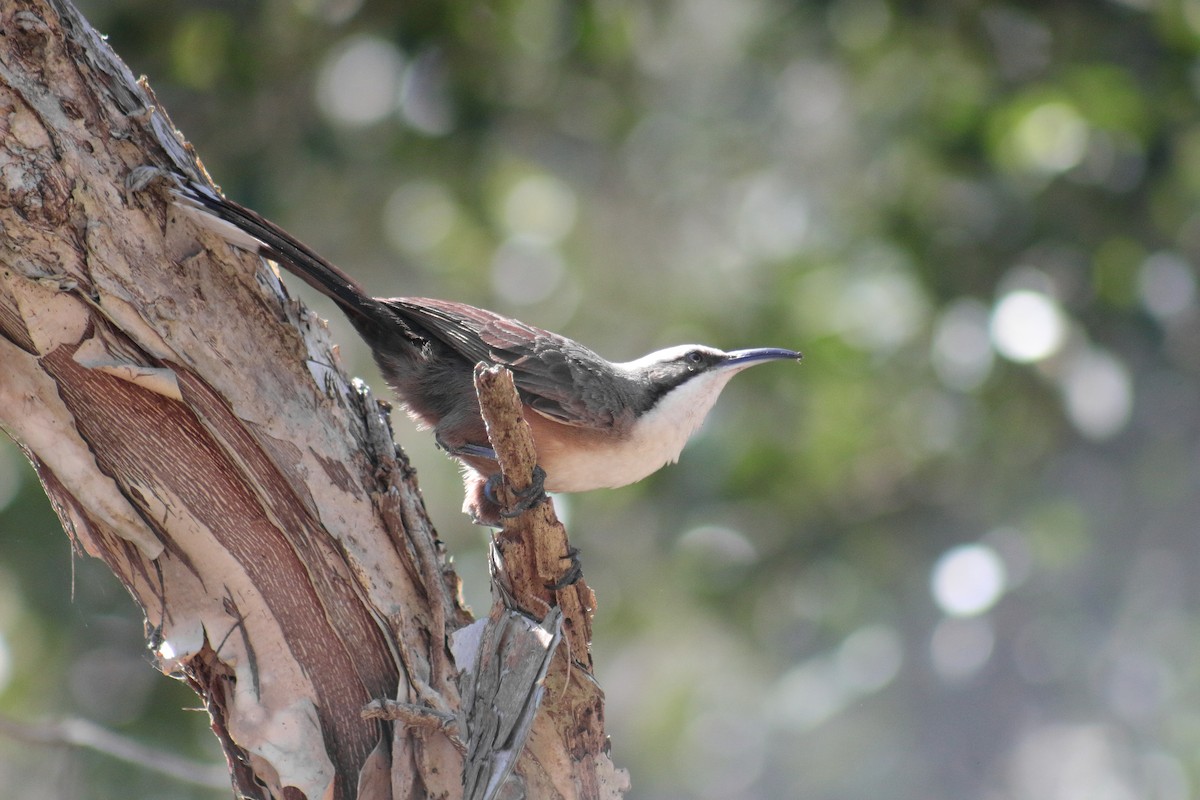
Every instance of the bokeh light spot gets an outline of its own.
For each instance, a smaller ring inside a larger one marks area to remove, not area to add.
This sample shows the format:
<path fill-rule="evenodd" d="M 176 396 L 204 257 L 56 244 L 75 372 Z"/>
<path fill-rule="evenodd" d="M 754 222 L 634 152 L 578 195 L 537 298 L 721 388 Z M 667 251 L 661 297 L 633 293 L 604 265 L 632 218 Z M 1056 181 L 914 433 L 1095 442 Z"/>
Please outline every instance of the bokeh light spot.
<path fill-rule="evenodd" d="M 1061 173 L 1078 165 L 1086 153 L 1089 131 L 1087 123 L 1074 107 L 1067 103 L 1054 101 L 1042 104 L 1029 111 L 1018 123 L 1013 134 L 1013 142 L 1018 156 L 1024 165 L 1034 170 L 1046 173 Z"/>
<path fill-rule="evenodd" d="M 453 109 L 448 82 L 447 69 L 440 51 L 431 47 L 418 54 L 404 72 L 399 99 L 401 117 L 413 129 L 430 136 L 440 136 L 449 133 L 454 127 Z"/>
<path fill-rule="evenodd" d="M 836 663 L 840 678 L 846 686 L 856 692 L 865 693 L 877 691 L 890 683 L 898 673 L 903 662 L 903 650 L 899 634 L 889 626 L 879 624 L 865 627 L 853 632 L 840 646 L 836 655 Z"/>
<path fill-rule="evenodd" d="M 1047 724 L 1026 732 L 1017 741 L 1013 751 L 1009 773 L 1010 790 L 1006 796 L 1017 798 L 1047 798 L 1051 800 L 1075 800 L 1079 798 L 1102 800 L 1135 800 L 1152 796 L 1135 790 L 1132 785 L 1133 777 L 1123 767 L 1133 755 L 1125 737 L 1116 730 L 1100 724 Z"/>
<path fill-rule="evenodd" d="M 1192 307 L 1196 294 L 1196 279 L 1192 268 L 1180 255 L 1167 252 L 1158 252 L 1147 257 L 1142 264 L 1138 276 L 1138 285 L 1141 302 L 1146 309 L 1160 319 L 1166 319 L 1175 316 Z"/>
<path fill-rule="evenodd" d="M 769 259 L 786 258 L 799 250 L 809 230 L 810 216 L 808 201 L 801 193 L 773 174 L 766 174 L 751 181 L 747 187 L 736 212 L 738 241 L 741 247 L 751 254 Z"/>
<path fill-rule="evenodd" d="M 233 34 L 233 22 L 228 14 L 215 11 L 201 11 L 187 15 L 179 24 L 172 37 L 171 48 L 172 64 L 176 77 L 182 82 L 196 89 L 211 90 L 222 73 L 229 65 L 228 54 Z"/>
<path fill-rule="evenodd" d="M 841 711 L 846 701 L 846 693 L 841 689 L 834 666 L 826 659 L 817 658 L 792 668 L 780 680 L 775 691 L 771 693 L 772 713 L 777 716 L 780 723 L 791 730 L 804 731 L 817 727 Z"/>
<path fill-rule="evenodd" d="M 322 65 L 316 85 L 317 101 L 321 110 L 333 121 L 352 126 L 365 126 L 381 121 L 395 111 L 399 102 L 404 59 L 399 49 L 390 42 L 374 36 L 359 36 L 348 40 L 330 54 Z"/>
<path fill-rule="evenodd" d="M 1132 411 L 1133 399 L 1132 378 L 1123 364 L 1113 356 L 1098 350 L 1088 350 L 1073 358 L 1066 367 L 1062 380 L 1062 386 L 1067 414 L 1073 425 L 1085 436 L 1097 440 L 1109 438 L 1122 430 L 1128 422 Z"/>
<path fill-rule="evenodd" d="M 928 303 L 923 291 L 906 269 L 901 268 L 869 269 L 852 279 L 844 289 L 838 305 L 836 317 L 842 329 L 842 337 L 851 344 L 862 349 L 878 352 L 890 352 L 907 342 L 917 331 L 928 314 Z"/>
<path fill-rule="evenodd" d="M 678 539 L 678 548 L 700 554 L 715 562 L 731 565 L 747 565 L 757 560 L 758 552 L 753 543 L 740 531 L 723 526 L 707 525 L 690 529 Z"/>
<path fill-rule="evenodd" d="M 389 242 L 400 252 L 419 254 L 430 251 L 443 242 L 453 229 L 457 216 L 457 209 L 454 201 L 448 190 L 440 182 L 423 180 L 406 183 L 395 190 L 385 205 L 383 212 L 384 231 Z"/>
<path fill-rule="evenodd" d="M 576 220 L 576 199 L 574 191 L 563 182 L 549 175 L 539 174 L 525 177 L 519 181 L 508 191 L 503 204 L 503 220 L 506 227 L 514 234 L 552 244 L 560 242 L 571 230 Z"/>
<path fill-rule="evenodd" d="M 947 614 L 961 617 L 972 616 L 985 612 L 995 604 L 1005 589 L 1005 571 L 1003 562 L 992 548 L 978 543 L 953 548 L 942 555 L 934 565 L 931 582 L 931 591 L 938 606 Z"/>
<path fill-rule="evenodd" d="M 998 302 L 993 311 L 990 328 L 992 341 L 997 351 L 1008 359 L 1022 363 L 1036 362 L 1053 355 L 1059 351 L 1065 339 L 1067 326 L 1062 313 L 1056 302 L 1041 292 L 1026 290 L 1017 290 L 1007 294 Z"/>
<path fill-rule="evenodd" d="M 785 68 L 777 81 L 777 103 L 782 113 L 796 128 L 807 132 L 829 127 L 836 128 L 837 116 L 844 111 L 848 92 L 846 88 L 844 75 L 834 65 L 808 61 L 797 61 Z"/>
<path fill-rule="evenodd" d="M 990 374 L 994 359 L 988 332 L 988 312 L 983 303 L 972 299 L 960 299 L 949 304 L 941 314 L 937 322 L 932 341 L 931 356 L 933 366 L 939 378 L 947 387 L 961 391 L 971 391 L 979 387 Z"/>

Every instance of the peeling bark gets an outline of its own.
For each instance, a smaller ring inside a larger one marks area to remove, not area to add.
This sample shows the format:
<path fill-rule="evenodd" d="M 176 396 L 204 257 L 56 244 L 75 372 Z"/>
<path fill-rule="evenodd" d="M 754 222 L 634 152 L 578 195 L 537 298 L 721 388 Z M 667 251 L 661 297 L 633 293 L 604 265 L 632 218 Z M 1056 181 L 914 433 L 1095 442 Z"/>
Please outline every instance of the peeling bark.
<path fill-rule="evenodd" d="M 203 168 L 144 83 L 140 84 L 66 0 L 14 0 L 0 9 L 0 426 L 24 449 L 73 542 L 110 566 L 146 614 L 147 635 L 164 671 L 186 680 L 204 700 L 228 760 L 234 790 L 255 798 L 461 798 L 464 750 L 451 728 L 361 714 L 369 703 L 387 700 L 451 720 L 460 708 L 457 671 L 447 637 L 470 621 L 405 459 L 393 442 L 385 411 L 364 386 L 346 380 L 322 325 L 291 299 L 265 264 L 197 231 L 172 207 L 166 188 L 173 174 L 205 181 Z M 590 589 L 572 587 L 563 630 L 571 648 L 559 648 L 545 685 L 554 702 L 539 716 L 510 785 L 535 798 L 616 797 L 625 784 L 604 753 L 601 694 L 589 675 Z M 541 616 L 564 594 L 543 590 Z"/>

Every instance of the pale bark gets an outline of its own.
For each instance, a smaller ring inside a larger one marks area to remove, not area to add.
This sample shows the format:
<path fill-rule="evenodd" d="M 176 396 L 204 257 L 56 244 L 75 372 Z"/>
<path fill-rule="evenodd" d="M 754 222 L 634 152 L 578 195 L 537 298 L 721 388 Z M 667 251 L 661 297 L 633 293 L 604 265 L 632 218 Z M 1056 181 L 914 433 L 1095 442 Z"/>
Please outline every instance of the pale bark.
<path fill-rule="evenodd" d="M 322 325 L 285 295 L 266 265 L 198 232 L 169 202 L 171 175 L 205 179 L 192 153 L 157 103 L 65 0 L 8 0 L 0 11 L 0 425 L 27 453 L 68 533 L 81 548 L 106 562 L 146 613 L 147 633 L 164 670 L 185 678 L 203 698 L 229 762 L 234 788 L 249 797 L 346 798 L 462 797 L 463 742 L 454 725 L 415 725 L 416 717 L 455 720 L 461 704 L 448 635 L 469 621 L 402 453 L 393 444 L 385 413 L 365 388 L 346 380 Z M 505 797 L 615 797 L 625 783 L 605 754 L 602 696 L 589 675 L 590 591 L 581 585 L 560 593 L 534 587 L 543 599 L 524 609 L 541 619 L 562 596 L 570 647 L 559 648 L 546 677 L 546 699 Z M 413 713 L 364 719 L 363 707 L 380 700 L 396 701 Z"/>

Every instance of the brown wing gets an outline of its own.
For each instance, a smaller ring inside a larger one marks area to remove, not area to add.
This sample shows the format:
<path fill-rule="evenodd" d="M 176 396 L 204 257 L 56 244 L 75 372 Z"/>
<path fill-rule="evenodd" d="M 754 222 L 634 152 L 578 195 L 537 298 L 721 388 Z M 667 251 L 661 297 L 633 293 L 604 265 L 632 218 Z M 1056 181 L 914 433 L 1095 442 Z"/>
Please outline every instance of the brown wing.
<path fill-rule="evenodd" d="M 473 364 L 480 362 L 504 365 L 511 370 L 524 403 L 540 413 L 563 424 L 592 428 L 611 427 L 617 419 L 612 410 L 623 406 L 616 394 L 620 389 L 612 380 L 602 381 L 587 380 L 587 376 L 600 376 L 605 362 L 596 353 L 569 339 L 487 310 L 455 302 L 428 298 L 392 298 L 383 301 L 417 329 L 426 332 Z"/>

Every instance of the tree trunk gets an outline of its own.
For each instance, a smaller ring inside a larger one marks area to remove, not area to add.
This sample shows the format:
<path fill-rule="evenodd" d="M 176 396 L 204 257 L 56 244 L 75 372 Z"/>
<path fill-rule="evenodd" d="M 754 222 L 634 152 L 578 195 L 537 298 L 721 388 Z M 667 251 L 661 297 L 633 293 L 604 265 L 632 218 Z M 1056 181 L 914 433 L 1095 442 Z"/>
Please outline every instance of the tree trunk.
<path fill-rule="evenodd" d="M 450 634 L 470 622 L 403 455 L 393 444 L 385 412 L 364 386 L 345 379 L 322 326 L 287 296 L 266 265 L 198 232 L 169 201 L 172 175 L 207 180 L 198 161 L 158 104 L 66 0 L 8 0 L 0 12 L 0 424 L 30 458 L 65 528 L 77 546 L 106 562 L 144 610 L 148 636 L 164 671 L 185 679 L 202 697 L 228 760 L 234 789 L 244 796 L 302 798 L 463 797 L 464 753 L 480 747 L 478 725 L 460 713 L 459 671 L 449 649 Z M 582 584 L 523 609 L 550 624 L 563 597 L 565 648 L 549 635 L 530 634 L 543 644 L 542 667 L 530 673 L 528 692 L 546 681 L 546 703 L 511 755 L 522 755 L 502 797 L 617 797 L 625 783 L 606 756 L 600 692 L 590 677 L 587 641 L 591 594 Z M 496 607 L 482 640 L 504 630 L 507 609 Z M 486 657 L 474 648 L 471 692 L 479 691 Z M 366 705 L 390 700 L 394 714 L 362 715 Z M 493 702 L 471 695 L 461 706 Z"/>

